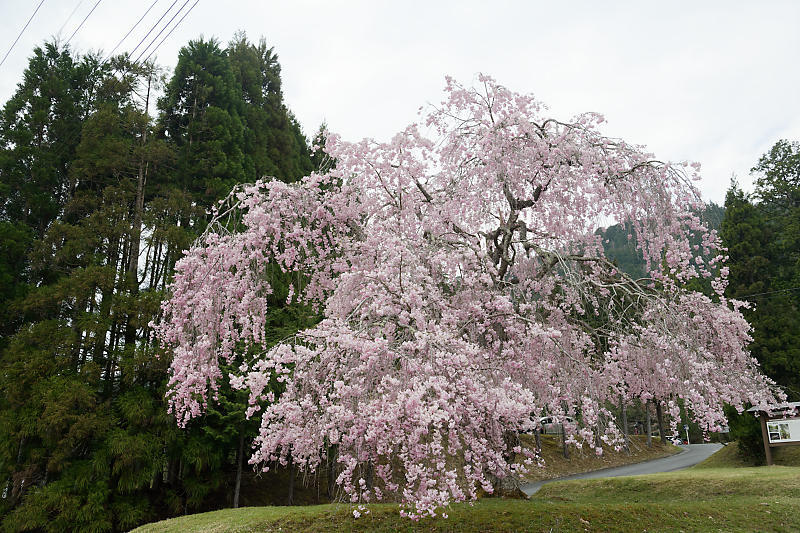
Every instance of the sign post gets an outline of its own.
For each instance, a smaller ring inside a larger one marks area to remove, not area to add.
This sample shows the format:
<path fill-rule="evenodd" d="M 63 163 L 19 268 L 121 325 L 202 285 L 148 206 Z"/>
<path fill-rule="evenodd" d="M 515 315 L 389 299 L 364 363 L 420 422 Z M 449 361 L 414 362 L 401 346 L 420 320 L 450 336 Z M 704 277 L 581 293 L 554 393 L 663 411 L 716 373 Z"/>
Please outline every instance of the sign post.
<path fill-rule="evenodd" d="M 769 445 L 769 441 L 766 422 L 768 418 L 764 412 L 760 412 L 759 417 L 761 424 L 762 432 L 762 436 L 764 444 L 767 465 L 769 466 L 773 465 L 772 455 L 771 450 L 771 446 Z"/>
<path fill-rule="evenodd" d="M 793 445 L 800 445 L 800 402 L 793 402 L 779 405 L 765 410 L 753 408 L 747 410 L 753 413 L 760 419 L 767 465 L 773 465 L 772 448 Z"/>

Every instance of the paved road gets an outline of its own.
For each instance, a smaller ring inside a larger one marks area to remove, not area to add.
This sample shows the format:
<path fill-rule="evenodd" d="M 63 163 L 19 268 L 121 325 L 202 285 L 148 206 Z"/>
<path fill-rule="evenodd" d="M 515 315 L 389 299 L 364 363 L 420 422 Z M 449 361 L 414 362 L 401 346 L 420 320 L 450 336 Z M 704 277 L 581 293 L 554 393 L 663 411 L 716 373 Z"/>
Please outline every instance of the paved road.
<path fill-rule="evenodd" d="M 549 482 L 578 479 L 599 478 L 642 475 L 679 470 L 692 466 L 704 460 L 722 447 L 722 444 L 691 444 L 687 446 L 680 446 L 682 451 L 671 456 L 629 465 L 576 474 L 560 478 L 529 483 L 522 486 L 522 490 L 529 496 L 535 493 L 545 484 Z"/>

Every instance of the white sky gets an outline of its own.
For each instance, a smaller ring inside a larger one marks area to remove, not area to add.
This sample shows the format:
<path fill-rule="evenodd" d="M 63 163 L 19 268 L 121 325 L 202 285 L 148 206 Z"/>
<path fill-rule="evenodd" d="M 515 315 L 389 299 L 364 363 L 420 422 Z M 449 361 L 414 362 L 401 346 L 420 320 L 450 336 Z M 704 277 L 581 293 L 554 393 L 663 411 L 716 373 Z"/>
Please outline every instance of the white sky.
<path fill-rule="evenodd" d="M 701 189 L 705 198 L 721 204 L 733 173 L 747 190 L 750 186 L 749 168 L 779 138 L 800 139 L 800 1 L 630 2 L 453 1 L 349 2 L 201 0 L 157 52 L 158 62 L 172 69 L 180 46 L 201 35 L 227 42 L 237 30 L 244 30 L 254 42 L 263 35 L 278 54 L 282 68 L 285 98 L 309 137 L 324 120 L 347 140 L 371 137 L 384 140 L 416 119 L 418 106 L 442 100 L 445 74 L 468 84 L 483 71 L 517 92 L 530 92 L 549 105 L 553 115 L 562 119 L 583 111 L 603 112 L 608 121 L 605 133 L 647 146 L 661 159 L 699 161 L 703 165 Z M 19 81 L 33 47 L 60 32 L 66 40 L 97 0 L 46 0 L 0 70 L 0 101 L 7 101 Z M 80 51 L 111 50 L 153 2 L 149 0 L 102 0 L 71 42 Z M 0 59 L 33 12 L 39 0 L 0 0 Z M 173 1 L 160 0 L 119 50 L 131 50 Z M 165 22 L 185 1 L 178 0 Z"/>

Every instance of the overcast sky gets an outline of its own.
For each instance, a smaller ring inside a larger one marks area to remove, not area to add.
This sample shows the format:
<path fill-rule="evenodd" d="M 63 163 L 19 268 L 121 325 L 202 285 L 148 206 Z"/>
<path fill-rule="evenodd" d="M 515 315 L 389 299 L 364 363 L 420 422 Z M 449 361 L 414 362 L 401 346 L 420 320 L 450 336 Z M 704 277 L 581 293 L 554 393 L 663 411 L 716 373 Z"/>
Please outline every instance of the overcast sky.
<path fill-rule="evenodd" d="M 158 62 L 172 69 L 180 46 L 201 35 L 227 42 L 237 30 L 244 30 L 253 41 L 263 35 L 278 54 L 282 67 L 285 99 L 309 136 L 323 120 L 346 139 L 386 138 L 416 119 L 419 106 L 442 100 L 445 74 L 468 84 L 482 71 L 515 91 L 531 93 L 550 106 L 552 115 L 563 119 L 584 111 L 599 111 L 609 120 L 604 132 L 646 146 L 661 159 L 699 161 L 702 165 L 704 198 L 721 203 L 733 173 L 747 190 L 750 186 L 749 169 L 778 138 L 800 139 L 800 1 L 636 2 L 482 2 L 458 1 L 346 2 L 201 0 L 157 51 Z M 33 47 L 58 34 L 66 41 L 98 0 L 46 0 L 0 70 L 0 101 L 5 102 L 15 90 Z M 70 42 L 76 49 L 110 51 L 154 2 L 150 0 L 102 0 Z M 40 0 L 0 0 L 0 59 L 38 5 Z M 154 7 L 118 50 L 131 51 L 174 1 L 157 0 Z M 195 1 L 177 0 L 162 24 L 185 5 L 175 24 Z"/>

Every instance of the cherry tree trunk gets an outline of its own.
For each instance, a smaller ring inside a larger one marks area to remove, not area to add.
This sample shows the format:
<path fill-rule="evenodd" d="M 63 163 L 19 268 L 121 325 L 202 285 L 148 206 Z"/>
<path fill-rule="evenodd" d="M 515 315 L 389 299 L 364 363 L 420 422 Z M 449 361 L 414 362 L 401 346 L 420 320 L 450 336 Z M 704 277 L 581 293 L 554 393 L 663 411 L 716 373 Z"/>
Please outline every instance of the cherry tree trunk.
<path fill-rule="evenodd" d="M 295 479 L 295 466 L 290 456 L 288 466 L 289 481 L 288 482 L 288 490 L 287 505 L 294 505 L 293 498 Z"/>
<path fill-rule="evenodd" d="M 644 403 L 646 419 L 647 443 L 647 448 L 652 448 L 652 438 L 651 415 L 649 406 L 650 404 L 649 400 Z"/>
<path fill-rule="evenodd" d="M 666 445 L 667 441 L 664 429 L 662 408 L 660 402 L 656 400 L 655 402 L 656 408 L 657 424 L 658 424 L 660 436 L 662 444 Z"/>
<path fill-rule="evenodd" d="M 244 451 L 244 434 L 240 432 L 237 459 L 237 469 L 233 502 L 233 508 L 239 508 L 239 503 L 240 492 L 242 473 L 242 467 Z"/>
<path fill-rule="evenodd" d="M 526 498 L 520 487 L 519 479 L 511 474 L 504 477 L 493 477 L 492 484 L 495 495 L 506 497 L 522 498 Z M 503 433 L 503 447 L 504 449 L 503 456 L 506 462 L 510 464 L 515 460 L 516 456 L 514 448 L 520 444 L 518 435 L 510 430 Z"/>
<path fill-rule="evenodd" d="M 366 483 L 367 490 L 372 491 L 374 487 L 374 466 L 372 460 L 369 460 L 366 465 L 365 479 Z"/>
<path fill-rule="evenodd" d="M 337 475 L 336 462 L 338 454 L 338 445 L 333 445 L 328 448 L 327 482 L 327 495 L 330 501 L 333 501 L 335 497 L 335 484 Z"/>
<path fill-rule="evenodd" d="M 624 400 L 621 394 L 619 398 L 620 404 L 620 417 L 621 417 L 624 440 L 624 447 L 627 453 L 630 454 L 629 437 L 629 431 L 627 415 L 627 406 L 624 401 Z"/>

